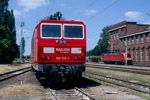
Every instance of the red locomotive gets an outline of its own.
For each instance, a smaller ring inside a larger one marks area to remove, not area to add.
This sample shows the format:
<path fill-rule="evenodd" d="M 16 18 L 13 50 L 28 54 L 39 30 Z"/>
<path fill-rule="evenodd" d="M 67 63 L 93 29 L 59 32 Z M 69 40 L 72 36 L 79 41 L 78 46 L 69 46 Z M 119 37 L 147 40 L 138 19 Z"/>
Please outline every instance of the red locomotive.
<path fill-rule="evenodd" d="M 80 76 L 83 74 L 81 73 L 85 71 L 85 64 L 84 66 L 86 54 L 86 27 L 84 23 L 80 21 L 70 21 L 50 20 L 41 20 L 37 26 L 35 28 L 32 39 L 31 54 L 31 62 L 32 62 L 35 69 L 37 69 L 37 72 L 40 73 L 49 73 L 49 75 L 54 76 L 59 79 L 64 80 L 62 79 L 66 79 L 66 77 L 76 76 Z"/>
<path fill-rule="evenodd" d="M 116 53 L 104 54 L 104 58 L 103 59 L 104 63 L 109 64 L 125 64 L 125 60 L 126 56 L 125 57 L 125 52 L 120 52 L 122 53 Z M 130 65 L 132 64 L 132 60 L 131 55 L 130 53 L 127 53 L 127 64 L 131 64 Z"/>

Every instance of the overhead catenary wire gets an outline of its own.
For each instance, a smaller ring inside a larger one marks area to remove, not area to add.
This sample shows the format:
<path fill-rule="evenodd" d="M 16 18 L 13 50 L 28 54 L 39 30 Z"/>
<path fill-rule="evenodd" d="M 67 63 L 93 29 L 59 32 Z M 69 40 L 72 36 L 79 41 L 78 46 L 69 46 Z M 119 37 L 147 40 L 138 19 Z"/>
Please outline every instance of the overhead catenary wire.
<path fill-rule="evenodd" d="M 45 17 L 48 16 L 48 13 L 52 3 L 52 0 L 46 0 L 48 1 L 48 5 L 45 13 Z"/>
<path fill-rule="evenodd" d="M 47 19 L 48 16 L 50 16 L 51 12 L 52 11 L 55 0 L 48 0 L 49 2 L 48 1 L 48 6 L 45 13 L 45 17 L 42 19 Z"/>
<path fill-rule="evenodd" d="M 87 8 L 89 8 L 97 1 L 95 0 L 91 3 L 90 2 L 90 6 L 89 4 Z"/>
<path fill-rule="evenodd" d="M 26 28 L 32 32 L 33 32 L 33 29 L 29 28 L 26 24 L 25 26 Z"/>
<path fill-rule="evenodd" d="M 90 8 L 96 1 L 97 0 L 93 0 L 87 7 L 88 8 Z M 79 17 L 79 13 L 75 18 L 77 19 Z M 83 13 L 83 9 L 80 13 L 80 14 Z"/>
<path fill-rule="evenodd" d="M 111 4 L 110 5 L 106 7 L 102 10 L 88 19 L 86 20 L 89 21 L 98 15 L 102 13 L 113 6 L 118 2 L 121 0 L 117 0 Z"/>
<path fill-rule="evenodd" d="M 53 0 L 50 10 L 49 15 L 51 14 L 54 4 L 55 0 Z"/>

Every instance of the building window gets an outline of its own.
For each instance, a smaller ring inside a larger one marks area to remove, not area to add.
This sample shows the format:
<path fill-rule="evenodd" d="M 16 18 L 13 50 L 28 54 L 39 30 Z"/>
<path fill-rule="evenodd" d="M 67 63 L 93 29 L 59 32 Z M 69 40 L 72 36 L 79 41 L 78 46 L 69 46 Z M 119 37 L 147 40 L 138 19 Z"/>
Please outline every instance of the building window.
<path fill-rule="evenodd" d="M 132 44 L 134 44 L 134 35 L 132 38 Z"/>
<path fill-rule="evenodd" d="M 126 45 L 126 38 L 124 38 L 124 45 Z"/>
<path fill-rule="evenodd" d="M 143 61 L 143 48 L 141 48 L 141 61 Z"/>
<path fill-rule="evenodd" d="M 146 33 L 146 42 L 149 42 L 149 33 Z"/>
<path fill-rule="evenodd" d="M 136 39 L 136 44 L 139 44 L 139 36 L 137 34 Z"/>
<path fill-rule="evenodd" d="M 141 33 L 141 43 L 144 43 L 143 33 L 142 35 Z"/>
<path fill-rule="evenodd" d="M 118 41 L 118 32 L 116 33 L 117 39 Z"/>
<path fill-rule="evenodd" d="M 140 50 L 136 49 L 136 61 L 138 61 L 138 51 Z"/>
<path fill-rule="evenodd" d="M 111 49 L 113 52 L 113 42 L 111 42 Z"/>
<path fill-rule="evenodd" d="M 148 50 L 150 49 L 146 48 L 146 61 L 150 60 L 149 59 L 149 55 L 148 57 L 149 54 L 149 51 Z"/>
<path fill-rule="evenodd" d="M 111 33 L 111 40 L 113 40 L 113 33 Z"/>
<path fill-rule="evenodd" d="M 114 34 L 114 41 L 115 39 L 115 32 Z"/>
<path fill-rule="evenodd" d="M 122 43 L 123 45 L 122 40 L 121 38 L 120 44 L 121 48 L 123 46 Z"/>
<path fill-rule="evenodd" d="M 131 54 L 132 60 L 134 60 L 134 49 L 132 49 Z"/>
<path fill-rule="evenodd" d="M 130 45 L 130 38 L 128 36 L 128 45 Z"/>

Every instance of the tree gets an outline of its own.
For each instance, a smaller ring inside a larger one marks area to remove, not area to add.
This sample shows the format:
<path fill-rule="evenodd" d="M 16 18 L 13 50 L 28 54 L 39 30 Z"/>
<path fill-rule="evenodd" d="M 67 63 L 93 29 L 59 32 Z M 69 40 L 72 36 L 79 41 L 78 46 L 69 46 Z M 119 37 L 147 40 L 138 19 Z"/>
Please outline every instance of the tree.
<path fill-rule="evenodd" d="M 16 43 L 16 36 L 15 23 L 15 18 L 13 14 L 13 10 L 9 11 L 8 10 L 5 12 L 4 19 L 5 19 L 3 24 L 8 27 L 9 27 L 10 31 L 10 35 L 13 42 Z"/>
<path fill-rule="evenodd" d="M 8 0 L 0 0 L 0 24 L 3 24 L 4 20 L 4 17 L 3 17 L 6 11 L 7 11 L 8 5 Z"/>
<path fill-rule="evenodd" d="M 46 18 L 46 20 L 66 20 L 62 17 L 62 13 L 59 11 L 58 11 L 53 15 L 51 15 Z"/>
<path fill-rule="evenodd" d="M 0 25 L 0 34 L 1 32 L 0 37 L 0 63 L 11 63 L 13 60 L 15 56 L 16 58 L 16 52 L 15 48 L 13 44 L 13 42 L 10 37 L 9 34 L 6 33 L 9 33 L 9 28 L 5 26 Z"/>
<path fill-rule="evenodd" d="M 16 56 L 17 58 L 19 51 L 19 49 L 16 43 L 16 37 L 15 22 L 15 18 L 13 14 L 13 13 L 12 9 L 11 11 L 7 10 L 8 8 L 8 0 L 0 0 L 0 63 L 11 63 Z"/>
<path fill-rule="evenodd" d="M 104 55 L 103 54 L 108 52 L 108 32 L 109 28 L 108 30 L 109 27 L 107 26 L 103 28 L 102 31 L 101 36 L 100 34 L 101 39 L 99 39 L 98 46 L 98 47 L 100 51 L 100 55 Z"/>
<path fill-rule="evenodd" d="M 24 54 L 25 50 L 25 41 L 24 36 L 21 40 L 22 44 L 22 56 Z"/>
<path fill-rule="evenodd" d="M 95 55 L 96 56 L 100 56 L 98 55 L 102 56 L 103 54 L 108 52 L 108 28 L 110 27 L 107 26 L 102 29 L 102 33 L 100 34 L 100 38 L 97 44 L 94 48 L 95 49 L 93 49 L 89 51 L 87 51 L 87 55 L 90 56 Z"/>

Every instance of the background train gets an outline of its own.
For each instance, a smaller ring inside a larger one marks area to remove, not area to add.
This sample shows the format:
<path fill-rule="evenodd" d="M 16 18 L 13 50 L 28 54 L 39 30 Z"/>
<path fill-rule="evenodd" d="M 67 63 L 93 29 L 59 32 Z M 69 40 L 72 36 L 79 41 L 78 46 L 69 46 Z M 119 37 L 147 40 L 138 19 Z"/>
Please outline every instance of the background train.
<path fill-rule="evenodd" d="M 85 67 L 86 49 L 86 27 L 84 23 L 80 21 L 70 21 L 50 20 L 41 20 L 37 26 L 35 27 L 32 39 L 31 46 L 31 61 L 38 74 L 42 74 L 45 73 L 49 75 L 51 78 L 52 76 L 54 77 L 58 80 L 60 81 L 64 81 L 68 78 L 74 76 L 81 76 L 83 71 L 85 71 Z"/>
<path fill-rule="evenodd" d="M 114 53 L 104 54 L 103 61 L 104 63 L 109 64 L 125 64 L 125 60 L 126 56 L 125 57 L 125 52 L 120 52 L 122 53 Z M 130 53 L 127 53 L 127 64 L 131 65 L 132 64 L 132 60 L 131 55 Z"/>

